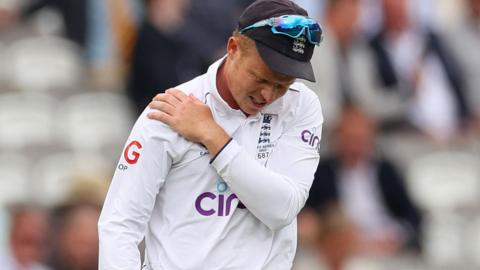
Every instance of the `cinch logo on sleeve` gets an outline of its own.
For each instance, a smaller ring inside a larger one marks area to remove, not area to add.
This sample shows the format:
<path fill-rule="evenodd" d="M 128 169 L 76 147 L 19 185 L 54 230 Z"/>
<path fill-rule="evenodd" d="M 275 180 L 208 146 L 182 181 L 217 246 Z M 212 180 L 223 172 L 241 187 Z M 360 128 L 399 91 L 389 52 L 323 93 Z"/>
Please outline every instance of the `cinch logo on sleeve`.
<path fill-rule="evenodd" d="M 135 140 L 130 143 L 127 146 L 124 151 L 124 157 L 127 163 L 132 165 L 137 163 L 138 160 L 140 156 L 140 154 L 137 150 L 143 149 L 142 148 L 142 146 L 140 142 Z"/>
<path fill-rule="evenodd" d="M 320 145 L 319 143 L 320 141 L 320 137 L 315 134 L 316 133 L 316 129 L 314 128 L 311 130 L 303 130 L 301 133 L 301 140 L 311 146 L 315 148 L 319 149 Z"/>
<path fill-rule="evenodd" d="M 232 193 L 229 195 L 225 194 L 229 188 L 227 184 L 223 180 L 219 180 L 216 186 L 217 194 L 210 192 L 205 192 L 201 194 L 196 198 L 195 203 L 195 207 L 198 213 L 204 216 L 211 216 L 216 214 L 218 216 L 229 216 L 231 212 L 232 205 L 233 200 L 238 200 L 237 196 Z M 237 207 L 241 209 L 245 209 L 246 208 L 239 200 L 237 206 Z"/>

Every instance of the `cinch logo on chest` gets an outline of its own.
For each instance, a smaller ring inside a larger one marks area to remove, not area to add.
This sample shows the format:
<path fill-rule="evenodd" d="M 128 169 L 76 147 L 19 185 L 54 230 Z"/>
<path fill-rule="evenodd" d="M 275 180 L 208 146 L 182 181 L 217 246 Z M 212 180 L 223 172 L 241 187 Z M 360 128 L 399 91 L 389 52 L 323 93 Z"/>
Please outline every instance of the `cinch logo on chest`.
<path fill-rule="evenodd" d="M 218 194 L 210 192 L 205 192 L 201 194 L 196 198 L 195 203 L 195 207 L 198 213 L 204 216 L 211 216 L 215 214 L 218 216 L 229 216 L 231 212 L 232 204 L 233 200 L 237 199 L 238 200 L 237 196 L 233 193 L 227 196 L 227 194 L 222 194 L 228 191 L 228 185 L 222 180 L 218 180 L 216 187 Z M 239 200 L 237 206 L 237 207 L 241 209 L 245 209 L 246 208 Z M 205 204 L 211 205 L 206 207 Z"/>

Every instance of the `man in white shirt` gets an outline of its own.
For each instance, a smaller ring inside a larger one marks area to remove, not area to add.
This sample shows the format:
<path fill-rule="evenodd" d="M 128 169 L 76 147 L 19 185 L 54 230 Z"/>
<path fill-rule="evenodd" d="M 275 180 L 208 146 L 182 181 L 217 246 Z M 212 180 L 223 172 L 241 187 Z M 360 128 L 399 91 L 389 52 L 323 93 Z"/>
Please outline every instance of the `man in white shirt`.
<path fill-rule="evenodd" d="M 289 0 L 258 0 L 248 7 L 240 17 L 237 31 L 228 40 L 226 56 L 210 66 L 207 73 L 157 96 L 136 122 L 118 165 L 99 222 L 100 252 L 100 269 L 139 269 L 141 260 L 138 245 L 145 236 L 145 269 L 159 270 L 190 269 L 276 269 L 291 269 L 296 247 L 296 216 L 305 204 L 319 158 L 319 145 L 323 120 L 319 100 L 313 92 L 294 78 L 315 80 L 310 62 L 314 47 L 320 43 L 322 36 L 320 25 L 308 17 L 307 12 Z"/>

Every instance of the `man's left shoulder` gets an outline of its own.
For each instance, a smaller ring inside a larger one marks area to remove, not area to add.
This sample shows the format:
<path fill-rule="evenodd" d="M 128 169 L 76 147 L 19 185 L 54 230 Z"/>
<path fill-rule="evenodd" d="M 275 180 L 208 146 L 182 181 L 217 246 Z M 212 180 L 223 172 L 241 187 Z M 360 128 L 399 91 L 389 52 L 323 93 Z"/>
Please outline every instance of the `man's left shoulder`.
<path fill-rule="evenodd" d="M 300 81 L 295 81 L 289 88 L 287 93 L 295 93 L 301 97 L 301 98 L 308 99 L 318 99 L 318 97 L 312 89 L 311 89 L 302 82 Z"/>
<path fill-rule="evenodd" d="M 303 109 L 308 109 L 312 107 L 316 109 L 321 110 L 320 102 L 318 97 L 313 90 L 306 86 L 304 83 L 296 81 L 289 88 L 285 96 L 284 97 L 288 104 L 296 109 L 294 110 Z"/>

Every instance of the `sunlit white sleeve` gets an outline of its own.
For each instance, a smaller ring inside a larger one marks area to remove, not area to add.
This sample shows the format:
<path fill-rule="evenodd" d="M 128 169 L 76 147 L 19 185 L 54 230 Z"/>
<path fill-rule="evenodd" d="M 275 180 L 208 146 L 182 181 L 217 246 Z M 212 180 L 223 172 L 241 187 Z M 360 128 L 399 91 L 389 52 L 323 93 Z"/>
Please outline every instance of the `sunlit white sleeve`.
<path fill-rule="evenodd" d="M 138 246 L 145 234 L 157 194 L 164 183 L 172 163 L 172 157 L 175 155 L 171 146 L 177 135 L 169 128 L 160 122 L 147 119 L 145 111 L 137 121 L 130 135 L 115 172 L 103 207 L 98 226 L 99 232 L 99 270 L 141 269 L 141 261 Z"/>
<path fill-rule="evenodd" d="M 293 125 L 287 128 L 278 140 L 269 158 L 265 167 L 258 162 L 233 139 L 229 142 L 213 160 L 212 165 L 227 183 L 250 212 L 272 230 L 278 230 L 291 223 L 305 204 L 319 160 L 319 147 L 323 118 L 318 98 L 314 97 L 297 106 L 296 118 Z"/>

